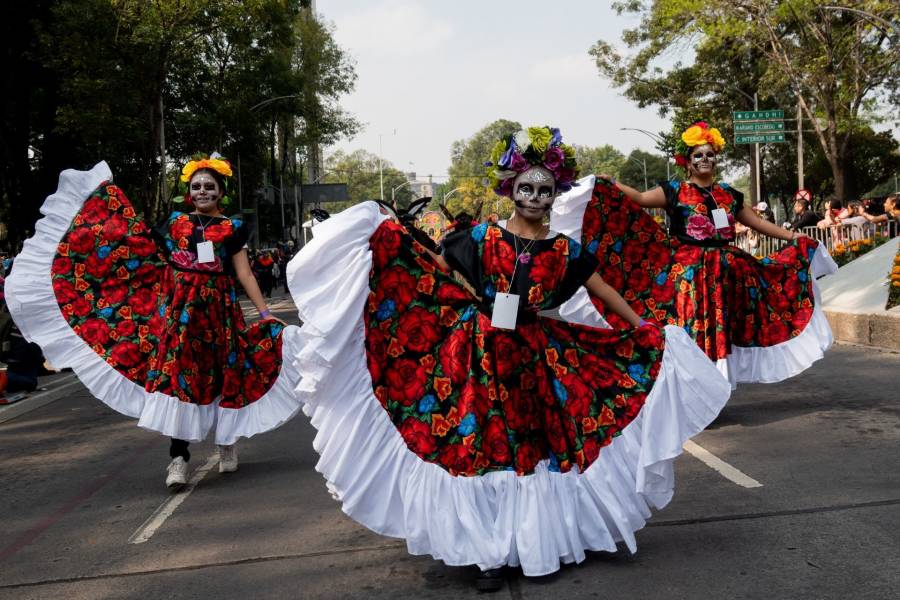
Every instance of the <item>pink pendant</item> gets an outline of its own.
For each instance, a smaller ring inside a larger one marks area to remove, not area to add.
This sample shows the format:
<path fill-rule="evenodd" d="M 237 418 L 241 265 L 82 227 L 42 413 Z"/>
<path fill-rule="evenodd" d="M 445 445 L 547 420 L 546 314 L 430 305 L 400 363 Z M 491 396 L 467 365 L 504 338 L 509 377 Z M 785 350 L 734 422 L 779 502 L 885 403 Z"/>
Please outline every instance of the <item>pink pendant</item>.
<path fill-rule="evenodd" d="M 523 264 L 527 264 L 529 263 L 531 258 L 530 254 L 524 253 L 518 255 L 518 261 Z"/>

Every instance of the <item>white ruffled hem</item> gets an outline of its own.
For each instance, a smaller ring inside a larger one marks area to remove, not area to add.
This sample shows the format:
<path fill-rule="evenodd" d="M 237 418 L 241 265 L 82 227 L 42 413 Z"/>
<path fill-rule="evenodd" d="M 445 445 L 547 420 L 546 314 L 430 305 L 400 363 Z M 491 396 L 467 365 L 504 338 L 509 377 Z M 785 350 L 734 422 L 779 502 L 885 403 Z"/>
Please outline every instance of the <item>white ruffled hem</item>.
<path fill-rule="evenodd" d="M 775 383 L 798 375 L 824 356 L 824 352 L 833 345 L 833 336 L 821 305 L 820 292 L 814 279 L 836 272 L 838 268 L 825 247 L 820 244 L 815 252 L 811 265 L 811 274 L 813 278 L 814 300 L 813 314 L 808 324 L 798 336 L 774 346 L 762 347 L 750 347 L 732 346 L 732 351 L 726 358 L 716 361 L 717 368 L 735 390 L 738 383 Z M 592 175 L 579 180 L 581 185 L 560 196 L 554 204 L 551 216 L 551 227 L 577 240 L 581 238 L 581 230 L 585 211 L 591 199 L 596 178 Z M 566 321 L 597 327 L 610 327 L 593 305 L 587 293 L 578 293 L 558 309 L 559 316 Z"/>
<path fill-rule="evenodd" d="M 140 427 L 188 441 L 202 441 L 214 427 L 216 444 L 232 444 L 240 437 L 247 437 L 275 428 L 296 414 L 301 406 L 292 391 L 298 380 L 297 372 L 283 368 L 272 387 L 257 401 L 239 409 L 222 408 L 216 404 L 204 405 L 190 404 L 165 394 L 147 391 L 115 370 L 73 331 L 60 311 L 52 285 L 51 267 L 59 244 L 86 199 L 104 181 L 112 181 L 112 174 L 106 162 L 101 162 L 89 171 L 66 170 L 61 173 L 57 192 L 47 198 L 40 211 L 45 216 L 36 223 L 34 235 L 25 242 L 22 252 L 16 256 L 12 272 L 5 284 L 6 300 L 13 318 L 25 338 L 40 345 L 45 355 L 56 368 L 70 367 L 93 395 L 118 412 L 137 419 Z M 299 327 L 287 327 L 283 334 L 283 357 L 290 357 L 299 352 Z M 291 360 L 286 358 L 282 364 L 289 365 Z"/>
<path fill-rule="evenodd" d="M 731 390 L 692 340 L 679 328 L 666 328 L 666 347 L 660 373 L 641 413 L 583 474 L 551 472 L 544 460 L 532 475 L 518 476 L 512 472 L 494 472 L 478 477 L 454 477 L 437 465 L 424 461 L 411 451 L 374 394 L 365 356 L 363 312 L 369 289 L 369 276 L 372 263 L 368 239 L 384 218 L 372 203 L 350 208 L 318 226 L 315 238 L 291 261 L 287 274 L 302 321 L 301 333 L 302 349 L 294 361 L 302 377 L 297 393 L 318 432 L 313 445 L 321 457 L 317 465 L 346 514 L 380 534 L 405 539 L 410 554 L 429 554 L 452 566 L 475 564 L 484 569 L 520 564 L 526 575 L 537 576 L 555 572 L 562 563 L 583 561 L 587 549 L 613 551 L 617 541 L 624 541 L 632 551 L 637 550 L 634 532 L 643 527 L 653 508 L 665 507 L 674 493 L 673 460 L 680 454 L 685 441 L 705 428 L 726 403 Z"/>

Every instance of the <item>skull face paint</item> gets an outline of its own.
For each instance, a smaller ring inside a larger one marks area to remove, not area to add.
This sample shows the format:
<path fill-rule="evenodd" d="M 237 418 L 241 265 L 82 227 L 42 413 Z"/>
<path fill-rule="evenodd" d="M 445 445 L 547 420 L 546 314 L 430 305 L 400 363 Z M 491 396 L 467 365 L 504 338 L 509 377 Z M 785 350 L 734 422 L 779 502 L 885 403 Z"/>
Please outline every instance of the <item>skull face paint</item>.
<path fill-rule="evenodd" d="M 189 189 L 191 200 L 198 212 L 204 213 L 215 212 L 218 210 L 218 203 L 222 196 L 222 191 L 219 184 L 213 176 L 204 169 L 195 173 L 191 179 L 189 185 Z"/>
<path fill-rule="evenodd" d="M 712 175 L 715 169 L 717 161 L 717 154 L 711 145 L 705 144 L 706 145 L 694 147 L 690 150 L 689 157 L 691 170 L 694 174 L 701 175 Z"/>
<path fill-rule="evenodd" d="M 517 214 L 528 221 L 541 220 L 549 212 L 556 197 L 556 190 L 555 181 L 551 172 L 541 166 L 535 166 L 517 175 L 513 183 L 513 200 L 515 204 Z"/>

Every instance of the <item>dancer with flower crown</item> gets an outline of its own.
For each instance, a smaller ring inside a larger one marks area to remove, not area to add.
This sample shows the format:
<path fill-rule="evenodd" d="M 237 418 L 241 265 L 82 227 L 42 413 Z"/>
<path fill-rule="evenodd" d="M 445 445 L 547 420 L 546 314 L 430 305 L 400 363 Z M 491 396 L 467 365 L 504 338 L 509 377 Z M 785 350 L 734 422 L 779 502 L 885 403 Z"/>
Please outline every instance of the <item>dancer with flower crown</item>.
<path fill-rule="evenodd" d="M 432 254 L 371 202 L 354 206 L 318 225 L 315 238 L 288 265 L 292 293 L 302 319 L 299 394 L 318 433 L 314 448 L 322 455 L 317 467 L 347 514 L 378 533 L 405 539 L 411 554 L 429 554 L 451 565 L 479 565 L 478 588 L 493 591 L 503 585 L 498 568 L 518 564 L 529 577 L 553 573 L 563 563 L 583 561 L 586 550 L 614 551 L 619 541 L 636 550 L 635 531 L 673 496 L 673 461 L 686 441 L 713 420 L 730 395 L 729 386 L 681 328 L 660 328 L 643 322 L 595 272 L 597 261 L 576 241 L 549 229 L 544 222 L 559 189 L 569 189 L 577 174 L 573 148 L 564 144 L 557 128 L 534 127 L 498 141 L 487 169 L 496 191 L 514 199 L 516 213 L 506 222 L 482 224 L 450 234 L 443 241 L 441 255 Z M 633 327 L 619 331 L 576 325 L 552 318 L 552 311 L 583 286 Z"/>
<path fill-rule="evenodd" d="M 237 470 L 236 440 L 275 428 L 292 417 L 300 407 L 292 391 L 297 382 L 296 372 L 283 368 L 282 355 L 295 355 L 299 330 L 271 317 L 250 268 L 245 247 L 249 228 L 240 218 L 223 216 L 227 177 L 231 177 L 230 163 L 216 156 L 187 162 L 182 171 L 185 211 L 174 211 L 154 231 L 146 226 L 121 190 L 113 184 L 110 169 L 103 161 L 89 171 L 63 171 L 57 191 L 46 200 L 34 236 L 26 242 L 6 283 L 9 309 L 25 337 L 39 344 L 56 367 L 70 367 L 93 394 L 118 412 L 139 419 L 138 425 L 172 437 L 166 484 L 174 490 L 187 483 L 188 442 L 202 440 L 214 429 L 222 473 Z M 263 320 L 247 327 L 235 292 L 235 279 L 240 281 Z"/>
<path fill-rule="evenodd" d="M 665 181 L 644 193 L 604 175 L 585 178 L 583 188 L 560 197 L 550 221 L 559 230 L 582 241 L 588 251 L 599 260 L 598 272 L 643 318 L 684 328 L 731 382 L 777 382 L 798 374 L 822 357 L 834 339 L 817 297 L 815 279 L 838 269 L 825 248 L 814 240 L 761 219 L 750 207 L 744 205 L 742 193 L 715 179 L 718 156 L 726 144 L 718 130 L 698 121 L 680 135 L 676 148 L 675 162 L 687 171 L 687 181 Z M 761 233 L 788 242 L 782 250 L 758 259 L 735 247 L 735 220 Z M 589 314 L 582 296 L 560 310 L 564 316 Z M 669 220 L 668 233 L 642 208 L 664 208 Z M 625 325 L 615 314 L 607 316 L 613 326 Z M 593 302 L 599 312 L 605 312 L 603 305 Z M 573 321 L 592 323 L 593 317 Z"/>

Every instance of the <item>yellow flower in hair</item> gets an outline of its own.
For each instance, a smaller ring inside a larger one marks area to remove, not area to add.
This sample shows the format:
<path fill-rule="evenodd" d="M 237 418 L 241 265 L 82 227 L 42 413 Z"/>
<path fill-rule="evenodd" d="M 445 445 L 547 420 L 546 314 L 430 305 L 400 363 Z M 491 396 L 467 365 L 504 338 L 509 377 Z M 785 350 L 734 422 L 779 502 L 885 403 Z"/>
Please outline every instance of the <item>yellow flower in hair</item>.
<path fill-rule="evenodd" d="M 721 151 L 724 147 L 726 143 L 719 130 L 715 128 L 710 128 L 707 133 L 708 133 L 708 139 L 710 143 L 713 147 L 716 152 Z"/>
<path fill-rule="evenodd" d="M 717 153 L 725 146 L 725 141 L 718 129 L 714 128 L 706 128 L 699 125 L 693 125 L 683 132 L 681 136 L 682 141 L 690 148 L 701 146 L 707 144 L 711 145 Z"/>
<path fill-rule="evenodd" d="M 198 170 L 203 169 L 211 169 L 226 177 L 232 176 L 232 170 L 230 165 L 227 161 L 219 159 L 203 159 L 198 161 L 190 161 L 182 168 L 182 174 L 180 178 L 182 182 L 188 182 L 193 174 Z"/>

